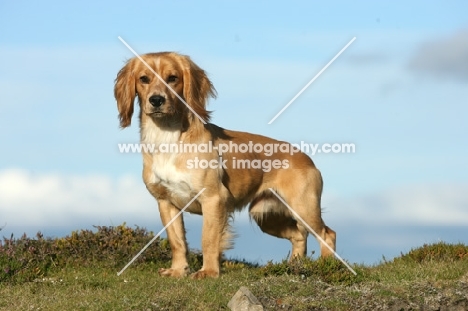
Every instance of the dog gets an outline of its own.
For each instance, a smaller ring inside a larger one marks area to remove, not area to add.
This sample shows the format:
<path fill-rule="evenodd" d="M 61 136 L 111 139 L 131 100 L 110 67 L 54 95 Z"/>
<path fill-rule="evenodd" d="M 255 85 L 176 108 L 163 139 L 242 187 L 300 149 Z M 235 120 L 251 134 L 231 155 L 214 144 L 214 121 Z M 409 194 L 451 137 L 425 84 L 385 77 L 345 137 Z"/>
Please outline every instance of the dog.
<path fill-rule="evenodd" d="M 187 152 L 157 152 L 143 151 L 143 179 L 147 189 L 157 201 L 162 222 L 164 227 L 174 220 L 167 228 L 167 234 L 172 253 L 172 267 L 158 270 L 161 276 L 182 277 L 190 274 L 187 258 L 188 248 L 182 215 L 173 219 L 195 196 L 200 195 L 186 208 L 187 212 L 203 215 L 202 242 L 203 264 L 200 270 L 191 274 L 194 279 L 202 279 L 208 277 L 220 277 L 220 262 L 224 250 L 231 248 L 232 233 L 230 227 L 230 221 L 234 212 L 248 206 L 250 215 L 263 232 L 279 238 L 288 239 L 292 245 L 291 259 L 306 256 L 307 226 L 311 228 L 320 245 L 321 256 L 330 256 L 334 254 L 337 233 L 325 225 L 321 215 L 321 199 L 323 184 L 321 174 L 309 157 L 301 152 L 269 152 L 261 152 L 260 147 L 275 146 L 286 148 L 291 145 L 266 137 L 245 132 L 227 130 L 210 123 L 210 113 L 206 108 L 208 99 L 216 97 L 217 93 L 206 73 L 187 56 L 172 52 L 159 52 L 146 54 L 130 59 L 118 73 L 115 80 L 114 91 L 121 128 L 130 126 L 134 109 L 134 100 L 138 98 L 141 143 L 159 148 L 170 146 L 192 146 Z M 195 150 L 197 146 L 205 146 L 203 151 Z M 287 207 L 279 198 L 287 202 Z M 296 214 L 290 211 L 289 205 Z"/>

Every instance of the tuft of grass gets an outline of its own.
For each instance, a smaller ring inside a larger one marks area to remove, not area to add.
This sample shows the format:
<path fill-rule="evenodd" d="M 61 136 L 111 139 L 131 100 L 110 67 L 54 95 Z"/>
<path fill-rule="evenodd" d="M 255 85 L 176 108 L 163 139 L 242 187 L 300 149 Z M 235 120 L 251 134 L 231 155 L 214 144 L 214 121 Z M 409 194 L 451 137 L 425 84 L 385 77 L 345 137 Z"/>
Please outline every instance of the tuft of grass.
<path fill-rule="evenodd" d="M 357 266 L 353 268 L 357 274 L 356 276 L 349 271 L 340 261 L 332 257 L 313 259 L 309 257 L 305 257 L 303 258 L 296 258 L 291 261 L 284 260 L 279 263 L 268 262 L 265 266 L 259 268 L 259 273 L 264 276 L 298 275 L 304 278 L 310 278 L 319 279 L 324 282 L 334 284 L 340 284 L 349 285 L 361 282 L 364 278 L 366 271 L 363 267 Z"/>

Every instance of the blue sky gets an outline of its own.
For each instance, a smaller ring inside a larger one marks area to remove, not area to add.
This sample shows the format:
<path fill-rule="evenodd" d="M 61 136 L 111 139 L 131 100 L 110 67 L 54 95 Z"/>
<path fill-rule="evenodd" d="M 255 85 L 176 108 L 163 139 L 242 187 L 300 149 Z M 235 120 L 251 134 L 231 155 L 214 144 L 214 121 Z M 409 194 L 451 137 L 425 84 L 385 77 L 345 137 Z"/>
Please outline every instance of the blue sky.
<path fill-rule="evenodd" d="M 468 207 L 467 123 L 468 73 L 468 3 L 461 1 L 370 2 L 248 1 L 174 1 L 28 2 L 0 2 L 0 139 L 0 224 L 3 235 L 42 232 L 56 236 L 94 225 L 138 224 L 157 232 L 161 226 L 155 202 L 146 191 L 140 177 L 142 163 L 140 155 L 119 154 L 117 143 L 138 142 L 137 119 L 131 129 L 119 130 L 112 84 L 118 71 L 132 54 L 118 39 L 119 35 L 140 53 L 170 50 L 190 55 L 209 75 L 218 92 L 218 98 L 210 102 L 214 123 L 226 128 L 258 133 L 291 142 L 330 143 L 355 143 L 356 154 L 317 154 L 313 158 L 323 175 L 325 183 L 323 203 L 325 221 L 338 232 L 338 252 L 349 261 L 373 263 L 422 244 L 442 240 L 467 243 Z M 235 249 L 227 255 L 263 262 L 285 258 L 289 248 L 288 242 L 263 235 L 243 214 L 237 216 L 236 229 L 239 235 Z M 354 36 L 355 42 L 271 125 L 266 124 Z M 199 247 L 201 217 L 189 216 L 188 221 L 190 246 Z M 310 238 L 310 249 L 317 249 L 317 243 Z"/>

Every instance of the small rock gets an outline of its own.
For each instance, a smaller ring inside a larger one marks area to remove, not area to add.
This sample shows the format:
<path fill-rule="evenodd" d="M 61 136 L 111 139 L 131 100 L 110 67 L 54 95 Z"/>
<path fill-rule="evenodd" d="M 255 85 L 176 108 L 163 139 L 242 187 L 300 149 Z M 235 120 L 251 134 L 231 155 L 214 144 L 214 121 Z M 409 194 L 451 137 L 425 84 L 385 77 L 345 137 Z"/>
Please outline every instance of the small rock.
<path fill-rule="evenodd" d="M 468 273 L 467 273 L 461 277 L 460 280 L 461 282 L 468 283 Z"/>
<path fill-rule="evenodd" d="M 256 297 L 245 287 L 241 287 L 232 298 L 228 303 L 228 307 L 233 311 L 263 311 L 264 309 L 263 307 Z"/>

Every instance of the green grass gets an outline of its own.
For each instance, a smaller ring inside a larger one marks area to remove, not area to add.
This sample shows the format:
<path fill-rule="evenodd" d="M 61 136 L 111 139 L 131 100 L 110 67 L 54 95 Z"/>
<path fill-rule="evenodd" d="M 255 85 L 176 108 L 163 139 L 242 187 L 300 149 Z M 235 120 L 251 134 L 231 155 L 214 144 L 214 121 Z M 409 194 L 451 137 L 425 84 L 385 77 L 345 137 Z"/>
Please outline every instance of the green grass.
<path fill-rule="evenodd" d="M 140 228 L 133 229 L 123 225 L 115 227 L 97 227 L 97 232 L 79 231 L 60 239 L 46 239 L 39 234 L 34 240 L 27 237 L 4 239 L 0 246 L 0 310 L 228 310 L 227 303 L 241 286 L 247 286 L 268 310 L 389 310 L 420 310 L 424 305 L 435 310 L 445 308 L 452 309 L 468 307 L 468 245 L 439 243 L 419 247 L 390 261 L 384 261 L 376 266 L 351 265 L 358 275 L 354 276 L 337 260 L 307 258 L 293 262 L 270 263 L 260 267 L 245 262 L 227 261 L 223 263 L 223 273 L 219 279 L 193 280 L 189 278 L 173 279 L 159 277 L 157 268 L 170 266 L 170 254 L 166 240 L 159 240 L 140 258 L 120 276 L 116 274 L 140 248 L 152 237 L 152 233 Z M 199 268 L 202 258 L 197 252 L 190 254 L 191 267 Z"/>

